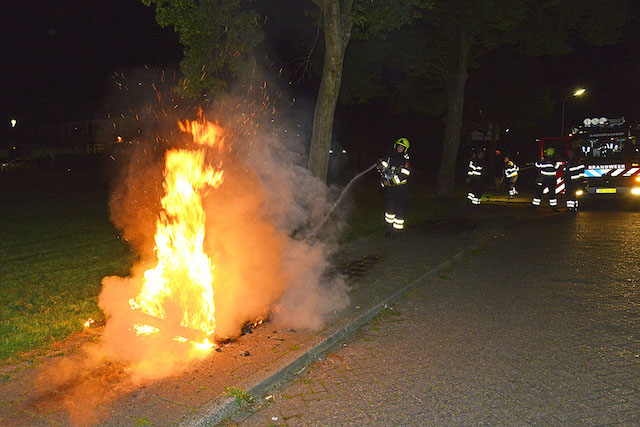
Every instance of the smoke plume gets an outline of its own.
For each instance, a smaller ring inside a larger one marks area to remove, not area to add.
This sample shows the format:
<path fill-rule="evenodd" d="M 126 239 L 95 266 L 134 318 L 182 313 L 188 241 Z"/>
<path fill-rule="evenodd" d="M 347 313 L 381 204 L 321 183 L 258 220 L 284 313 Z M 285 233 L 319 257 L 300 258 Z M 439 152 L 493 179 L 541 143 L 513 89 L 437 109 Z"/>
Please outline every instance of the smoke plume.
<path fill-rule="evenodd" d="M 311 175 L 305 168 L 306 149 L 300 123 L 291 123 L 287 118 L 296 107 L 295 102 L 276 91 L 253 72 L 231 97 L 205 104 L 200 116 L 216 123 L 224 130 L 224 150 L 202 148 L 208 166 L 223 171 L 223 183 L 214 188 L 205 188 L 199 191 L 206 220 L 203 248 L 213 265 L 213 284 L 216 324 L 213 339 L 226 340 L 238 337 L 244 325 L 266 319 L 284 327 L 317 329 L 322 327 L 325 314 L 344 308 L 349 302 L 346 285 L 340 277 L 325 278 L 332 246 L 329 242 L 339 230 L 337 223 L 323 230 L 322 239 L 302 240 L 302 236 L 321 222 L 335 196 L 327 186 Z M 154 105 L 130 111 L 139 129 L 134 139 L 120 148 L 114 156 L 118 169 L 114 177 L 110 207 L 113 222 L 138 256 L 128 277 L 105 276 L 99 304 L 107 319 L 99 345 L 84 350 L 82 357 L 64 360 L 42 372 L 41 385 L 65 388 L 67 396 L 96 396 L 96 401 L 80 404 L 71 397 L 64 402 L 76 423 L 93 423 L 100 416 L 90 410 L 113 399 L 116 395 L 146 382 L 177 373 L 191 362 L 208 356 L 210 352 L 174 339 L 202 340 L 202 333 L 181 326 L 181 314 L 176 302 L 167 297 L 164 319 L 154 318 L 132 309 L 130 302 L 142 289 L 145 272 L 157 265 L 154 236 L 165 189 L 163 185 L 166 153 L 174 149 L 196 149 L 189 136 L 178 130 L 177 121 L 196 120 L 196 108 L 171 91 L 163 92 L 149 83 L 156 91 Z M 131 332 L 134 324 L 145 324 L 160 331 L 156 335 L 142 336 Z M 118 386 L 99 372 L 117 372 Z"/>

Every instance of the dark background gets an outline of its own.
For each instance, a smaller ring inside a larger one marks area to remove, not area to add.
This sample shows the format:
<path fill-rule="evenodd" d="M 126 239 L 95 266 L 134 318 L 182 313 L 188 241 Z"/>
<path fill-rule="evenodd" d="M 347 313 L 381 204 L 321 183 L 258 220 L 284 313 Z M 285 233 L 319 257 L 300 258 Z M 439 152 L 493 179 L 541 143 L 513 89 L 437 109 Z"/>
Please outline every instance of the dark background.
<path fill-rule="evenodd" d="M 60 0 L 56 1 L 30 0 L 5 6 L 1 16 L 2 50 L 0 109 L 0 144 L 6 144 L 12 131 L 9 124 L 11 118 L 17 118 L 19 128 L 23 129 L 57 121 L 90 119 L 103 112 L 105 98 L 117 90 L 114 75 L 148 67 L 176 69 L 182 56 L 182 49 L 172 29 L 161 29 L 155 22 L 154 9 L 133 0 Z M 574 53 L 564 56 L 525 57 L 505 48 L 488 54 L 470 70 L 465 102 L 465 132 L 473 125 L 498 120 L 502 129 L 501 137 L 503 145 L 532 143 L 538 136 L 557 136 L 560 132 L 562 99 L 581 86 L 588 89 L 584 96 L 566 99 L 565 128 L 580 122 L 586 117 L 626 117 L 628 122 L 640 122 L 640 72 L 638 24 L 639 6 L 633 1 L 633 15 L 619 43 L 609 46 L 593 46 L 576 40 Z M 345 166 L 347 174 L 354 171 L 385 151 L 396 137 L 404 136 L 412 140 L 412 151 L 426 170 L 437 169 L 443 127 L 441 115 L 429 116 L 414 112 L 396 113 L 382 97 L 363 104 L 339 105 L 336 116 L 335 139 L 337 146 L 353 154 Z M 259 54 L 267 54 L 271 69 L 284 68 L 282 84 L 293 83 L 287 88 L 291 97 L 296 97 L 310 128 L 319 75 L 304 76 L 295 71 L 299 58 L 307 54 L 309 41 L 313 39 L 316 29 L 309 17 L 314 11 L 307 3 L 295 0 L 281 0 L 277 10 L 270 10 L 267 2 L 256 2 L 258 10 L 269 17 L 264 27 L 266 39 Z M 532 124 L 518 118 L 528 115 L 527 105 L 537 92 L 549 94 L 549 113 Z M 514 112 L 515 117 L 499 116 L 500 107 Z M 470 142 L 462 142 L 461 151 L 468 150 Z M 317 55 L 315 67 L 321 62 L 321 55 Z M 353 42 L 349 49 L 357 49 L 359 45 Z"/>

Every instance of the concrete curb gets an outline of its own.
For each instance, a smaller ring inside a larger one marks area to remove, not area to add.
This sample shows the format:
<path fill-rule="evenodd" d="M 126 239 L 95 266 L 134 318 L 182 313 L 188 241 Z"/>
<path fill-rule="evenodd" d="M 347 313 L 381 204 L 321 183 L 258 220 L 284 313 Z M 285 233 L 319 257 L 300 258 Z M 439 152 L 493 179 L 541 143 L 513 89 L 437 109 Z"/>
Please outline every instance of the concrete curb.
<path fill-rule="evenodd" d="M 372 307 L 357 311 L 339 320 L 307 342 L 304 349 L 289 352 L 273 364 L 262 369 L 241 382 L 238 386 L 253 396 L 261 396 L 276 384 L 292 378 L 301 373 L 311 361 L 332 349 L 340 342 L 352 335 L 359 329 L 379 314 L 387 307 L 397 301 L 408 291 L 429 279 L 443 270 L 449 267 L 471 251 L 480 247 L 495 236 L 500 227 L 489 231 L 475 242 L 434 268 L 425 273 L 384 300 Z M 179 424 L 191 426 L 215 426 L 236 413 L 240 408 L 234 397 L 222 396 L 199 411 L 182 420 Z"/>

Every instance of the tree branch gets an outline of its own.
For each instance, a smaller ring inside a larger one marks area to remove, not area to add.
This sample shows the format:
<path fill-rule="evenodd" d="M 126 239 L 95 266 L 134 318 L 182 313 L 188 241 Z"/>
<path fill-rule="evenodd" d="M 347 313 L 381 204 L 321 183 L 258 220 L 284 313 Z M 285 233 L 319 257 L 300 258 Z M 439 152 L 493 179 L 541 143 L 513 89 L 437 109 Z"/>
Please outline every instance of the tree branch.
<path fill-rule="evenodd" d="M 319 39 L 320 31 L 322 24 L 321 18 L 318 18 L 317 29 L 316 35 L 311 46 L 307 55 L 303 57 L 294 59 L 293 62 L 299 62 L 299 64 L 294 67 L 294 73 L 300 75 L 300 81 L 304 81 L 306 76 L 311 76 L 311 58 L 315 50 L 315 48 Z"/>
<path fill-rule="evenodd" d="M 353 20 L 351 14 L 353 6 L 353 0 L 343 0 L 342 5 L 340 11 L 340 19 L 342 37 L 342 41 L 343 45 L 342 48 L 343 56 L 351 38 L 351 33 L 353 26 Z"/>

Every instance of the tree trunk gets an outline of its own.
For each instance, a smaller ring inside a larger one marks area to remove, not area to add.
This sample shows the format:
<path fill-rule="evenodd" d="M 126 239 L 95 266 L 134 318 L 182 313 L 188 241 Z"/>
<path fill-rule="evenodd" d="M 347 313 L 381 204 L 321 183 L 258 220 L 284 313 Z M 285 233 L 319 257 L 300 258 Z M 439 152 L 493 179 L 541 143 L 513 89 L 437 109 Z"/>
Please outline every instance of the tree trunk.
<path fill-rule="evenodd" d="M 443 76 L 447 86 L 448 104 L 448 109 L 445 119 L 445 131 L 441 164 L 437 181 L 437 191 L 438 197 L 450 196 L 455 184 L 455 168 L 461 137 L 463 108 L 465 87 L 468 74 L 467 70 L 470 46 L 470 41 L 466 31 L 461 30 L 459 36 L 459 43 L 455 61 L 450 66 L 445 68 Z"/>
<path fill-rule="evenodd" d="M 345 51 L 350 39 L 352 25 L 350 15 L 352 1 L 345 1 L 341 13 L 340 0 L 323 0 L 315 2 L 321 9 L 323 23 L 325 51 L 323 69 L 319 92 L 315 108 L 312 135 L 308 161 L 308 168 L 313 175 L 326 182 L 329 163 L 329 150 L 331 146 L 334 116 L 340 89 Z"/>

